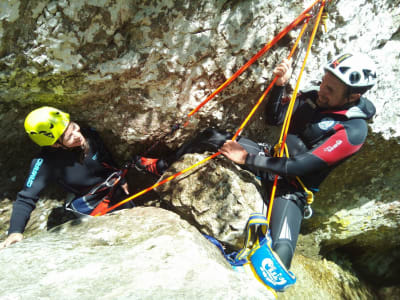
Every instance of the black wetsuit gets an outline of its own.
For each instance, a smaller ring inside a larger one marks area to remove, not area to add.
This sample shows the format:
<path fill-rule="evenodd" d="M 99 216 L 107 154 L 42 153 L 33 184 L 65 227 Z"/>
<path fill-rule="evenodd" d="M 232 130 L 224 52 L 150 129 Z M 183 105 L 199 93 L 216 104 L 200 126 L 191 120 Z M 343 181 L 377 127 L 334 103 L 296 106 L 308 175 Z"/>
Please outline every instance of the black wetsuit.
<path fill-rule="evenodd" d="M 13 205 L 13 209 L 8 234 L 15 233 L 23 233 L 23 232 L 32 212 L 35 208 L 41 191 L 47 186 L 51 184 L 59 184 L 67 191 L 74 194 L 78 197 L 84 195 L 95 186 L 100 183 L 105 181 L 114 170 L 108 166 L 115 165 L 109 152 L 104 145 L 101 139 L 95 130 L 90 128 L 81 128 L 81 132 L 86 138 L 90 146 L 87 155 L 82 159 L 82 150 L 70 150 L 59 148 L 47 147 L 43 147 L 40 153 L 32 160 L 29 174 L 22 190 L 17 194 L 17 198 Z M 123 196 L 120 192 L 115 194 L 115 198 Z M 101 198 L 106 194 L 100 192 L 97 196 Z M 112 200 L 118 201 L 117 198 Z"/>
<path fill-rule="evenodd" d="M 319 86 L 315 86 L 307 91 L 300 93 L 296 101 L 286 142 L 289 150 L 289 158 L 276 158 L 265 154 L 266 146 L 241 137 L 237 141 L 249 152 L 244 167 L 264 179 L 267 184 L 272 185 L 272 181 L 276 174 L 280 175 L 270 223 L 271 234 L 273 241 L 273 248 L 287 268 L 289 268 L 295 249 L 306 202 L 306 193 L 296 179 L 297 175 L 309 190 L 316 192 L 319 186 L 329 173 L 340 163 L 354 154 L 360 149 L 366 138 L 368 130 L 367 122 L 375 113 L 375 108 L 371 102 L 365 98 L 361 98 L 357 103 L 333 110 L 322 110 L 316 106 L 317 94 Z M 226 140 L 232 138 L 231 134 L 213 129 L 207 129 L 193 140 L 183 145 L 177 152 L 175 157 L 169 160 L 169 163 L 186 153 L 200 151 L 211 147 L 214 151 L 221 147 Z M 274 86 L 265 109 L 266 122 L 271 125 L 281 125 L 284 120 L 288 104 L 282 102 L 283 87 Z"/>

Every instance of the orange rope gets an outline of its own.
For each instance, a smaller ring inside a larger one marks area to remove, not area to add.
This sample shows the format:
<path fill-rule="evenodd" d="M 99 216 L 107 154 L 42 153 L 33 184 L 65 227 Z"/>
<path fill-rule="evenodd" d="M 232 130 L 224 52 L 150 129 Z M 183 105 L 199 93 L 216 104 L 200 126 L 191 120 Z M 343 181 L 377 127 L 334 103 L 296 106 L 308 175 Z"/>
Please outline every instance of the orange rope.
<path fill-rule="evenodd" d="M 210 156 L 183 170 L 139 192 L 106 209 L 106 210 L 95 215 L 96 216 L 103 215 L 110 211 L 111 211 L 125 203 L 130 201 L 154 189 L 159 186 L 168 182 L 183 174 L 200 165 L 216 157 L 222 153 L 219 151 Z M 236 140 L 239 135 L 248 122 L 271 89 L 275 83 L 277 79 L 276 75 L 275 77 L 246 118 L 234 135 L 232 140 Z M 311 16 L 307 15 L 307 19 L 301 30 L 297 39 L 288 57 L 289 60 L 292 57 L 305 30 L 308 24 L 310 17 Z"/>
<path fill-rule="evenodd" d="M 266 96 L 272 88 L 278 78 L 276 75 L 275 77 L 266 90 L 260 98 L 257 103 L 237 131 L 232 139 L 233 140 L 234 140 L 239 136 L 241 132 L 255 112 Z M 293 55 L 295 51 L 308 24 L 310 17 L 309 15 L 301 30 L 290 53 L 286 59 L 290 59 Z"/>
<path fill-rule="evenodd" d="M 321 16 L 325 6 L 326 1 L 322 1 L 318 16 L 311 35 L 307 50 L 299 76 L 297 81 L 296 86 L 291 98 L 287 112 L 285 117 L 285 121 L 282 129 L 279 143 L 280 147 L 280 151 L 278 157 L 283 157 L 283 152 L 285 148 L 285 144 L 293 110 L 302 75 L 304 71 L 306 62 L 309 54 L 320 22 Z M 267 222 L 269 225 L 274 200 L 277 186 L 278 175 L 276 175 L 272 189 L 270 199 L 267 216 Z"/>
<path fill-rule="evenodd" d="M 306 9 L 291 23 L 286 27 L 268 43 L 255 55 L 244 65 L 235 73 L 221 85 L 201 103 L 187 115 L 187 120 L 183 126 L 185 127 L 188 125 L 190 117 L 194 115 L 198 110 L 225 88 L 241 74 L 252 64 L 261 56 L 266 52 L 284 36 L 291 30 L 301 23 L 304 19 L 308 17 L 309 12 L 316 4 L 323 0 L 316 0 L 311 6 Z"/>
<path fill-rule="evenodd" d="M 112 210 L 113 210 L 121 205 L 134 199 L 152 190 L 157 187 L 170 181 L 177 177 L 202 164 L 212 159 L 220 154 L 221 154 L 221 152 L 217 152 L 212 155 L 181 171 L 145 189 L 127 198 L 103 211 L 103 212 L 96 215 L 97 216 L 103 215 Z"/>

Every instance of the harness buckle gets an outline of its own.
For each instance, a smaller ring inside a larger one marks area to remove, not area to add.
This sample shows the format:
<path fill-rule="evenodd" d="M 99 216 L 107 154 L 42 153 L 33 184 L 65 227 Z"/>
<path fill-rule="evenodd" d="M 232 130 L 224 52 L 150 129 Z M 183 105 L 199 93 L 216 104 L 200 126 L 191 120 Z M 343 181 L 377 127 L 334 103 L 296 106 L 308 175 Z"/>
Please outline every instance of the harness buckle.
<path fill-rule="evenodd" d="M 310 219 L 312 217 L 313 213 L 313 211 L 310 205 L 306 205 L 304 208 L 303 218 L 306 219 Z"/>

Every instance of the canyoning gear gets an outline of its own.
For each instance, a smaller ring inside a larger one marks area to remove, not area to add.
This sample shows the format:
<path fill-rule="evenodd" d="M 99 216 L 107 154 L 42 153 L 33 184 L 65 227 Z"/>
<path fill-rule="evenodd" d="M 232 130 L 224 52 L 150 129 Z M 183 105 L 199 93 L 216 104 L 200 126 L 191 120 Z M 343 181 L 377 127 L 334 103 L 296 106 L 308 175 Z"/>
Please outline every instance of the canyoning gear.
<path fill-rule="evenodd" d="M 138 156 L 136 155 L 133 160 L 133 163 L 135 167 L 138 171 L 146 171 L 146 172 L 157 176 L 161 176 L 162 174 L 168 167 L 167 163 L 163 160 Z"/>
<path fill-rule="evenodd" d="M 346 54 L 341 54 L 333 58 L 323 69 L 330 72 L 343 82 L 346 86 L 350 87 L 351 93 L 362 93 L 374 86 L 377 80 L 376 67 L 374 63 L 367 55 L 359 53 L 358 54 L 344 53 Z"/>
<path fill-rule="evenodd" d="M 221 154 L 220 152 L 216 152 L 210 156 L 179 172 L 151 186 L 125 199 L 119 203 L 109 208 L 109 209 L 113 209 L 146 193 L 163 184 L 172 180 L 177 177 L 198 166 L 212 159 Z M 313 32 L 308 47 L 306 57 L 310 51 L 313 38 L 314 38 L 323 9 L 327 1 L 315 1 L 314 4 L 301 14 L 302 16 L 302 20 L 306 20 L 306 21 L 296 42 L 288 57 L 289 60 L 294 53 L 294 52 L 302 34 L 304 33 L 310 17 L 309 15 L 305 15 L 317 4 L 320 3 L 321 5 L 318 15 L 318 19 L 315 24 Z M 232 140 L 236 140 L 248 122 L 262 102 L 274 85 L 278 77 L 275 77 L 260 98 L 249 114 L 236 132 L 232 138 Z M 188 117 L 192 115 L 206 102 L 212 98 L 208 97 L 206 101 L 202 102 L 199 106 L 188 115 Z M 224 86 L 230 83 L 228 79 L 218 90 Z M 302 71 L 304 70 L 304 64 L 303 62 Z M 300 23 L 299 18 L 295 20 Z M 278 37 L 281 38 L 281 32 Z M 214 96 L 217 94 L 213 92 Z M 293 22 L 291 25 L 295 24 Z M 296 91 L 298 87 L 297 85 Z"/>
<path fill-rule="evenodd" d="M 307 191 L 317 191 L 320 184 L 333 168 L 357 152 L 365 141 L 367 128 L 366 119 L 371 118 L 375 111 L 373 105 L 364 98 L 337 109 L 325 110 L 319 109 L 315 102 L 317 98 L 311 95 L 303 99 L 301 94 L 297 95 L 301 74 L 290 102 L 285 104 L 281 103 L 281 93 L 283 88 L 274 87 L 272 93 L 276 96 L 271 98 L 266 107 L 272 111 L 268 113 L 287 114 L 288 118 L 272 117 L 268 121 L 280 126 L 284 122 L 283 138 L 279 142 L 279 147 L 272 151 L 280 152 L 280 157 L 272 157 L 265 155 L 265 151 L 249 152 L 244 167 L 259 173 L 264 181 L 269 181 L 271 173 L 275 177 L 274 187 L 279 183 L 279 188 L 276 199 L 271 195 L 268 219 L 264 218 L 265 226 L 261 224 L 251 235 L 258 237 L 249 251 L 240 252 L 242 256 L 235 256 L 235 260 L 248 260 L 242 265 L 251 265 L 254 274 L 267 285 L 282 291 L 287 287 L 295 283 L 295 276 L 288 270 L 293 256 L 301 223 L 305 210 L 309 211 L 310 197 Z M 112 209 L 143 194 L 212 159 L 222 153 L 218 152 L 193 165 L 134 195 L 109 208 Z M 273 86 L 277 79 L 276 76 L 245 120 L 233 136 L 231 140 L 246 141 L 246 139 L 239 136 L 242 130 Z M 304 71 L 305 63 L 311 48 L 326 1 L 322 1 L 301 71 Z M 218 143 L 213 140 L 208 146 L 217 146 L 223 133 L 219 136 L 212 133 L 211 137 L 217 136 Z M 270 225 L 273 244 L 268 236 L 268 223 Z M 185 146 L 184 150 L 178 152 L 182 155 L 192 148 Z M 286 148 L 286 157 L 282 156 Z M 259 144 L 255 149 L 262 149 Z M 248 149 L 254 145 L 247 144 Z M 196 112 L 197 108 L 188 115 Z M 269 219 L 272 211 L 273 218 Z"/>
<path fill-rule="evenodd" d="M 251 262 L 253 267 L 257 274 L 265 284 L 280 292 L 285 291 L 289 287 L 296 283 L 296 277 L 292 272 L 287 270 L 280 260 L 278 255 L 274 253 L 270 246 L 271 238 L 265 238 L 264 243 L 260 242 L 260 246 L 250 257 Z"/>
<path fill-rule="evenodd" d="M 261 170 L 270 171 L 283 176 L 299 176 L 303 182 L 309 189 L 316 191 L 323 180 L 339 163 L 353 155 L 360 149 L 366 138 L 368 131 L 367 120 L 371 119 L 375 113 L 375 107 L 369 100 L 363 97 L 351 106 L 327 110 L 320 109 L 316 105 L 318 87 L 299 94 L 292 117 L 292 123 L 288 131 L 287 142 L 290 158 L 265 157 L 249 155 L 246 161 L 246 165 Z M 271 125 L 281 125 L 285 116 L 287 105 L 281 102 L 283 91 L 283 87 L 275 87 L 265 109 L 266 121 Z"/>
<path fill-rule="evenodd" d="M 298 233 L 301 222 L 293 222 L 298 225 L 289 225 L 292 224 L 293 217 L 290 220 L 287 217 L 285 227 L 270 224 L 278 229 L 276 231 L 280 231 L 277 239 L 283 238 L 281 239 L 287 238 L 287 228 L 291 228 L 290 231 L 294 234 L 290 236 L 293 243 L 285 243 L 281 242 L 277 243 L 277 249 L 282 256 L 286 256 L 285 261 L 285 265 L 289 266 L 293 255 L 295 244 L 297 240 Z M 295 161 L 293 158 L 283 159 L 281 163 L 278 158 L 268 157 L 263 155 L 259 155 L 260 151 L 255 154 L 249 153 L 247 160 L 253 156 L 259 158 L 263 157 L 266 161 L 270 160 L 271 165 L 266 168 L 257 164 L 253 165 L 246 160 L 245 168 L 255 170 L 263 175 L 264 174 L 277 173 L 274 166 L 284 165 L 287 161 L 291 160 Z M 282 203 L 283 207 L 290 207 L 283 210 L 286 214 L 290 215 L 289 212 L 294 211 L 298 211 L 296 215 L 300 221 L 304 212 L 305 201 L 298 201 L 297 197 L 293 199 L 289 196 L 285 196 L 275 204 L 278 206 Z M 122 201 L 121 204 L 126 201 L 131 200 L 151 190 L 160 185 L 173 179 L 191 169 L 219 155 L 221 153 L 217 152 L 212 155 L 190 167 L 173 175 L 162 181 Z M 293 174 L 293 179 L 290 173 L 285 173 L 286 169 L 282 167 L 282 176 L 280 176 L 282 182 L 290 192 L 295 193 L 300 192 L 305 193 L 298 183 L 295 179 L 296 176 L 305 175 L 308 173 L 300 174 Z M 239 144 L 242 138 L 237 138 L 242 130 L 263 100 L 266 95 L 271 89 L 277 79 L 275 77 L 271 84 L 263 94 L 253 109 L 232 138 L 232 140 L 238 139 Z M 291 148 L 291 157 L 296 151 L 302 155 L 310 149 L 302 142 L 300 138 L 295 135 L 291 135 L 288 145 L 292 141 L 296 146 L 296 138 L 301 141 L 297 148 L 294 152 Z M 219 136 L 211 133 L 211 138 L 217 137 L 218 142 L 213 141 L 207 144 L 210 146 L 215 146 L 220 143 L 220 136 L 224 137 L 224 132 Z M 314 164 L 313 168 L 319 169 L 323 169 L 327 166 L 324 163 L 320 164 L 318 160 L 313 162 Z M 184 150 L 181 149 L 177 152 L 182 155 L 192 148 L 185 145 Z M 280 107 L 281 103 L 272 103 L 276 108 Z M 279 90 L 274 93 L 279 94 L 279 101 L 281 97 Z M 316 190 L 317 188 L 313 186 L 313 187 L 308 189 Z M 281 220 L 285 220 L 282 216 L 277 216 L 277 218 L 281 217 Z M 266 180 L 269 176 L 262 177 Z M 286 234 L 280 234 L 282 231 Z M 305 195 L 303 198 L 308 199 Z M 300 159 L 297 163 L 301 163 Z M 318 183 L 322 182 L 323 178 Z M 322 10 L 320 10 L 320 17 Z M 302 68 L 304 70 L 304 63 Z M 201 143 L 204 145 L 208 143 Z M 286 203 L 290 200 L 289 204 Z M 314 109 L 316 106 L 314 103 Z M 293 129 L 293 126 L 289 127 Z M 291 205 L 293 201 L 294 205 Z M 341 157 L 338 162 L 342 159 Z M 310 50 L 310 43 L 309 48 Z"/>
<path fill-rule="evenodd" d="M 287 270 L 280 260 L 276 253 L 271 249 L 272 241 L 270 236 L 266 217 L 259 213 L 252 213 L 247 222 L 245 230 L 246 234 L 244 242 L 244 247 L 239 251 L 226 254 L 223 246 L 219 241 L 212 237 L 205 235 L 205 237 L 219 248 L 229 263 L 235 268 L 240 266 L 249 265 L 253 272 L 254 276 L 268 287 L 272 287 L 274 290 L 282 292 L 295 283 L 296 279 L 293 273 Z"/>
<path fill-rule="evenodd" d="M 40 146 L 50 146 L 56 143 L 57 140 L 61 137 L 68 125 L 70 121 L 70 115 L 58 109 L 51 107 L 45 106 L 34 110 L 28 114 L 26 118 L 24 123 L 25 129 L 29 136 L 34 142 Z"/>
<path fill-rule="evenodd" d="M 100 185 L 116 171 L 109 166 L 116 166 L 109 152 L 97 132 L 91 128 L 81 128 L 81 132 L 86 138 L 90 146 L 87 154 L 83 160 L 81 160 L 81 149 L 68 150 L 60 148 L 47 147 L 43 147 L 41 151 L 32 161 L 30 171 L 23 188 L 17 195 L 16 200 L 13 205 L 13 209 L 10 224 L 9 233 L 16 232 L 22 233 L 39 198 L 41 191 L 51 184 L 56 184 L 61 186 L 68 192 L 72 193 L 77 198 L 87 195 L 95 187 Z M 118 192 L 113 193 L 112 204 L 120 201 L 126 196 L 123 191 L 118 188 Z M 107 194 L 108 190 L 104 190 L 100 193 L 96 193 L 91 201 L 95 202 L 95 200 L 101 201 Z M 128 202 L 126 207 L 133 207 Z M 119 184 L 126 183 L 122 179 Z"/>
<path fill-rule="evenodd" d="M 83 215 L 91 215 L 93 216 L 106 210 L 113 203 L 113 199 L 121 199 L 124 195 L 123 191 L 120 185 L 121 182 L 123 182 L 125 177 L 128 170 L 128 166 L 126 166 L 120 170 L 115 169 L 109 166 L 106 167 L 111 168 L 115 171 L 108 176 L 106 180 L 98 184 L 93 188 L 86 194 L 71 200 L 70 202 L 65 205 L 65 208 L 73 213 L 78 216 Z M 134 207 L 133 202 L 129 207 Z"/>

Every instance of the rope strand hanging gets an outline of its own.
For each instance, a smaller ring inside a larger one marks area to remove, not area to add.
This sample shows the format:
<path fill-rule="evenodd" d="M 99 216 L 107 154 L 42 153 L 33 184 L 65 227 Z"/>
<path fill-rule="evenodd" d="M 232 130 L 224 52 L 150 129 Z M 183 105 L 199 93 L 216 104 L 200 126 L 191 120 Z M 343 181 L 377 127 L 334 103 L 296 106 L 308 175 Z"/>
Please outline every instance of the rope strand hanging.
<path fill-rule="evenodd" d="M 270 49 L 282 38 L 290 31 L 294 28 L 298 26 L 303 20 L 309 17 L 309 13 L 314 7 L 318 3 L 323 0 L 316 0 L 311 6 L 306 9 L 291 23 L 287 26 L 279 33 L 269 42 L 255 55 L 245 64 L 228 79 L 222 84 L 211 94 L 194 109 L 187 115 L 187 120 L 184 125 L 185 127 L 188 123 L 190 117 L 194 115 L 197 111 L 213 98 L 225 88 L 233 81 L 239 76 L 260 57 Z"/>
<path fill-rule="evenodd" d="M 229 78 L 223 83 L 215 90 L 204 100 L 186 116 L 186 121 L 182 124 L 183 123 L 178 123 L 173 126 L 170 131 L 163 135 L 163 137 L 147 149 L 143 155 L 147 154 L 158 145 L 161 139 L 165 139 L 168 135 L 172 135 L 176 131 L 182 127 L 186 127 L 190 122 L 190 118 L 196 113 L 207 103 L 211 100 L 224 89 L 228 86 L 259 58 L 269 50 L 281 39 L 289 32 L 296 27 L 303 21 L 307 18 L 309 18 L 309 13 L 315 6 L 317 4 L 323 0 L 317 0 L 306 9 L 293 21 L 288 25 L 280 32 L 270 41 L 258 52 L 237 71 Z"/>
<path fill-rule="evenodd" d="M 278 144 L 280 146 L 280 150 L 278 156 L 278 157 L 282 157 L 285 150 L 286 149 L 287 155 L 289 154 L 286 148 L 286 142 L 287 135 L 295 102 L 299 88 L 301 78 L 305 68 L 306 62 L 308 58 L 317 31 L 319 27 L 319 25 L 326 1 L 324 0 L 321 4 L 317 18 L 310 39 L 303 63 L 298 78 L 294 92 L 293 92 L 285 118 L 280 137 Z M 274 201 L 275 197 L 278 179 L 279 175 L 275 175 L 274 183 L 272 189 L 270 197 L 269 205 L 267 213 L 267 223 L 270 224 L 270 220 Z"/>

